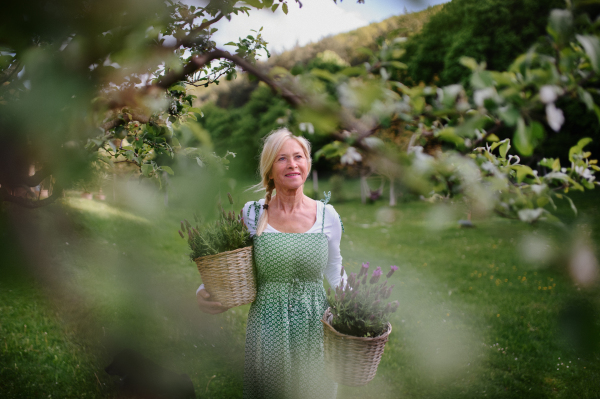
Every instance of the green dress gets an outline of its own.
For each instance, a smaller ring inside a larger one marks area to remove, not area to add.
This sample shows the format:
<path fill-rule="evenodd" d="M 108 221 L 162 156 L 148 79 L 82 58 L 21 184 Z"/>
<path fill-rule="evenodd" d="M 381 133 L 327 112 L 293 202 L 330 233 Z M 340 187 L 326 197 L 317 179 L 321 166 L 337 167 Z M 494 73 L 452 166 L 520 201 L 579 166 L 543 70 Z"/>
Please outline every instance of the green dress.
<path fill-rule="evenodd" d="M 264 232 L 259 236 L 254 236 L 254 256 L 257 274 L 257 296 L 249 311 L 246 334 L 244 383 L 243 398 L 248 399 L 272 399 L 304 398 L 315 399 L 336 398 L 337 385 L 327 377 L 324 371 L 323 342 L 323 326 L 320 320 L 328 305 L 323 285 L 323 275 L 328 259 L 328 239 L 321 226 L 321 233 L 274 233 Z M 259 219 L 260 204 L 256 202 L 250 207 L 256 211 L 255 222 Z M 323 222 L 325 210 L 326 199 L 323 206 Z"/>

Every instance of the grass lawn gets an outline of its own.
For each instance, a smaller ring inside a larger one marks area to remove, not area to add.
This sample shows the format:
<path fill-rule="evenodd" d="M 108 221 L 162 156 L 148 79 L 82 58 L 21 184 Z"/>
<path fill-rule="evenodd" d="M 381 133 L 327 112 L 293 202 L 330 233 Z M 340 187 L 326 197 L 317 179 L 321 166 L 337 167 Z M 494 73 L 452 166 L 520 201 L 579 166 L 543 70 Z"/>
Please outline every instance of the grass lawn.
<path fill-rule="evenodd" d="M 567 269 L 573 242 L 598 252 L 600 221 L 599 193 L 575 196 L 580 212 L 577 218 L 565 207 L 558 212 L 566 224 L 560 227 L 541 224 L 533 225 L 495 217 L 475 221 L 476 228 L 460 229 L 456 221 L 466 216 L 462 201 L 441 206 L 424 202 L 402 202 L 392 210 L 383 201 L 364 206 L 351 194 L 341 203 L 333 192 L 332 202 L 345 224 L 341 250 L 347 271 L 357 271 L 363 261 L 386 268 L 393 264 L 400 267 L 391 280 L 396 286 L 392 297 L 402 303 L 392 320 L 393 330 L 375 380 L 363 388 L 340 387 L 338 398 L 420 398 L 483 397 L 516 398 L 591 398 L 600 396 L 600 364 L 598 350 L 599 288 L 576 286 Z M 0 293 L 0 398 L 116 397 L 115 381 L 103 371 L 119 348 L 134 348 L 165 367 L 191 376 L 198 398 L 241 398 L 245 322 L 249 306 L 239 307 L 217 316 L 203 315 L 195 306 L 195 290 L 201 281 L 194 264 L 188 260 L 186 244 L 177 234 L 179 220 L 190 217 L 195 206 L 178 206 L 177 197 L 166 210 L 160 197 L 144 197 L 142 191 L 134 187 L 125 205 L 70 197 L 44 209 L 28 210 L 10 207 L 0 215 L 2 246 Z M 238 188 L 235 196 L 241 203 L 256 196 Z M 355 192 L 356 182 L 346 183 Z"/>

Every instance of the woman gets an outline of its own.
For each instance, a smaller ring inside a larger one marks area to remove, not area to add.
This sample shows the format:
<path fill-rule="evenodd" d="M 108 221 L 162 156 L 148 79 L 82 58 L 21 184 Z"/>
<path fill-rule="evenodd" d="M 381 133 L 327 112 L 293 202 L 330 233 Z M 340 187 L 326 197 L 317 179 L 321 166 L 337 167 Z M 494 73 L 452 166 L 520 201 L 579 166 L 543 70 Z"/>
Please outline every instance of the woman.
<path fill-rule="evenodd" d="M 257 270 L 257 296 L 249 312 L 246 335 L 244 389 L 243 398 L 335 398 L 337 386 L 325 376 L 323 360 L 323 327 L 320 319 L 328 306 L 322 280 L 324 273 L 333 288 L 340 283 L 341 259 L 339 248 L 342 230 L 341 222 L 334 208 L 327 204 L 329 197 L 322 202 L 313 200 L 303 194 L 303 186 L 311 168 L 310 145 L 306 139 L 295 136 L 287 130 L 281 128 L 266 137 L 260 160 L 261 185 L 266 191 L 265 199 L 246 203 L 243 210 L 244 221 L 253 236 L 255 261 Z M 201 286 L 197 293 L 199 308 L 208 313 L 219 313 L 225 310 L 219 303 L 210 302 L 208 293 Z"/>

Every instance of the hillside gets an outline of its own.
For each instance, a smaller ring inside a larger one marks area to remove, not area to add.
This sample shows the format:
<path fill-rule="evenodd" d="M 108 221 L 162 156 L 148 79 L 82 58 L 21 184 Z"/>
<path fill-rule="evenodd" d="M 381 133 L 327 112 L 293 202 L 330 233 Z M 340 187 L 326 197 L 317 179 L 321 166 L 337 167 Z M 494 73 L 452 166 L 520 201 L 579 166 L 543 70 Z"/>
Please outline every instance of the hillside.
<path fill-rule="evenodd" d="M 407 37 L 419 32 L 430 17 L 441 10 L 444 5 L 437 5 L 418 12 L 395 16 L 389 18 L 352 31 L 326 37 L 317 42 L 311 43 L 304 46 L 297 46 L 290 50 L 277 54 L 273 54 L 267 62 L 260 63 L 261 67 L 269 69 L 275 66 L 279 66 L 290 69 L 299 64 L 305 65 L 319 54 L 327 50 L 333 51 L 345 61 L 352 65 L 359 64 L 367 60 L 364 55 L 356 50 L 362 47 L 375 48 L 378 38 L 391 36 L 398 37 Z M 250 82 L 244 74 L 233 81 L 222 80 L 219 85 L 212 85 L 207 88 L 203 87 L 194 88 L 189 91 L 198 97 L 197 105 L 201 105 L 207 102 L 213 102 L 222 107 L 239 107 L 245 103 L 256 86 L 258 82 Z"/>

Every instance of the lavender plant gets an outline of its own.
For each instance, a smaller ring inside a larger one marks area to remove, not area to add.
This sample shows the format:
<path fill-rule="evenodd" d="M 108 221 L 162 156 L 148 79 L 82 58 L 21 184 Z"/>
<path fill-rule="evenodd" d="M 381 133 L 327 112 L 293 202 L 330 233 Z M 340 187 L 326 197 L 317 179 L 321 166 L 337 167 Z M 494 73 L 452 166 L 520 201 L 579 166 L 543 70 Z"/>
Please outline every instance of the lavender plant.
<path fill-rule="evenodd" d="M 386 275 L 386 280 L 382 283 L 378 283 L 383 273 L 380 266 L 374 270 L 369 279 L 368 272 L 370 263 L 362 263 L 360 273 L 351 273 L 346 282 L 342 279 L 341 284 L 333 290 L 328 289 L 328 298 L 333 316 L 331 324 L 337 331 L 348 335 L 360 337 L 375 337 L 383 333 L 390 314 L 396 311 L 399 305 L 398 301 L 389 302 L 385 301 L 390 297 L 394 285 L 388 286 L 387 281 L 399 267 L 391 265 L 391 269 Z M 344 268 L 342 267 L 341 275 L 344 276 Z"/>
<path fill-rule="evenodd" d="M 202 256 L 215 255 L 220 253 L 250 246 L 252 242 L 250 233 L 243 221 L 242 211 L 237 215 L 232 211 L 227 212 L 219 205 L 220 211 L 219 219 L 215 222 L 202 224 L 198 217 L 194 215 L 196 223 L 195 227 L 186 219 L 181 222 L 181 228 L 178 232 L 181 237 L 185 239 L 187 233 L 187 240 L 191 250 L 190 257 L 191 261 Z M 231 205 L 233 205 L 233 199 L 228 192 L 228 198 Z"/>

